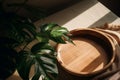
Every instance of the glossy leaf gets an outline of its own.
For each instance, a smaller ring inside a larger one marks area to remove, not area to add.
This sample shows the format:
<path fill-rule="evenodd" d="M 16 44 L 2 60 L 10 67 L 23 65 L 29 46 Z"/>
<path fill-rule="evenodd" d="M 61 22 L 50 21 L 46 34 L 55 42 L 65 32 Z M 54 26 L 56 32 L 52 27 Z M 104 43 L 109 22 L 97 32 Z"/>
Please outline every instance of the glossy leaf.
<path fill-rule="evenodd" d="M 29 74 L 31 67 L 34 63 L 34 57 L 27 52 L 26 51 L 22 51 L 19 53 L 19 57 L 17 61 L 18 62 L 17 69 L 17 70 L 19 74 L 22 78 L 22 79 L 27 80 L 29 80 Z"/>
<path fill-rule="evenodd" d="M 56 69 L 56 59 L 54 55 L 54 51 L 55 52 L 53 47 L 52 47 L 47 43 L 40 42 L 42 43 L 38 43 L 32 47 L 31 52 L 27 51 L 23 51 L 19 53 L 19 57 L 18 62 L 19 63 L 18 66 L 18 71 L 20 75 L 24 80 L 28 80 L 29 79 L 28 75 L 29 76 L 30 69 L 33 64 L 35 65 L 35 73 L 32 80 L 38 80 L 41 75 L 45 76 L 44 77 L 44 79 L 42 80 L 53 80 L 53 78 L 57 77 L 55 76 L 51 77 L 52 75 L 50 77 L 50 74 L 56 74 L 57 76 L 57 69 L 56 71 L 53 69 Z M 49 49 L 49 53 L 48 51 Z"/>
<path fill-rule="evenodd" d="M 44 59 L 43 56 L 40 56 L 40 57 L 38 56 L 36 58 L 37 61 L 36 62 L 37 62 L 37 65 L 36 66 L 38 66 L 39 68 L 37 68 L 36 72 L 37 71 L 35 75 L 37 75 L 37 73 L 40 73 L 41 72 L 41 75 L 43 75 L 44 76 L 44 79 L 43 80 L 56 80 L 56 77 L 53 77 L 53 75 L 50 76 L 50 74 L 54 73 L 55 74 L 57 75 L 57 72 L 54 71 L 54 68 L 56 68 L 56 65 L 55 65 L 56 63 L 53 63 L 51 62 L 52 59 L 50 59 L 45 57 Z M 46 64 L 46 63 L 49 63 L 49 64 Z M 40 72 L 37 72 L 40 71 Z M 38 80 L 38 79 L 35 79 Z M 45 62 L 47 62 L 45 63 Z M 49 64 L 51 64 L 49 65 Z M 49 54 L 48 54 L 49 55 Z M 46 59 L 45 58 L 46 58 Z M 47 59 L 47 60 L 46 60 Z"/>
<path fill-rule="evenodd" d="M 54 48 L 53 47 L 48 44 L 50 43 L 41 42 L 36 44 L 32 47 L 31 52 L 35 54 L 39 52 L 42 52 L 44 50 L 48 50 L 54 52 Z"/>
<path fill-rule="evenodd" d="M 54 41 L 58 43 L 66 43 L 66 41 L 71 42 L 69 43 L 73 43 L 71 39 L 69 38 L 68 34 L 70 34 L 68 30 L 64 27 L 59 26 L 58 24 L 51 23 L 49 24 L 45 24 L 40 27 L 41 29 L 41 33 L 42 33 L 46 34 L 44 35 L 45 37 Z"/>
<path fill-rule="evenodd" d="M 41 31 L 42 33 L 46 33 L 49 34 L 53 28 L 58 26 L 58 24 L 51 23 L 49 24 L 45 24 L 41 26 L 40 25 Z"/>
<path fill-rule="evenodd" d="M 53 28 L 53 29 L 50 33 L 50 39 L 51 39 L 56 42 L 62 43 L 66 43 L 63 37 L 63 35 L 68 33 L 67 29 L 62 27 L 57 27 Z"/>
<path fill-rule="evenodd" d="M 55 27 L 55 29 L 54 27 L 50 33 L 51 36 L 54 37 L 60 37 L 64 34 L 68 34 L 69 32 L 66 28 L 62 27 Z"/>

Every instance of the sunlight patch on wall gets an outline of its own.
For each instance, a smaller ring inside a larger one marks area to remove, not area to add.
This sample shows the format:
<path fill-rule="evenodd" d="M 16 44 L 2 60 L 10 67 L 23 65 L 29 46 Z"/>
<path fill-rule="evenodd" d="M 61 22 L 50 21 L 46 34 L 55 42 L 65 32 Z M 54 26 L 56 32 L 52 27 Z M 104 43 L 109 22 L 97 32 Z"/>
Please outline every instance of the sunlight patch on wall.
<path fill-rule="evenodd" d="M 72 27 L 77 28 L 79 27 L 77 26 L 82 27 L 88 27 L 89 25 L 93 25 L 92 24 L 100 19 L 110 12 L 110 10 L 109 10 L 99 2 L 97 3 L 90 8 L 79 15 L 69 21 L 64 24 L 64 26 L 69 26 L 67 28 L 70 30 L 74 28 Z"/>

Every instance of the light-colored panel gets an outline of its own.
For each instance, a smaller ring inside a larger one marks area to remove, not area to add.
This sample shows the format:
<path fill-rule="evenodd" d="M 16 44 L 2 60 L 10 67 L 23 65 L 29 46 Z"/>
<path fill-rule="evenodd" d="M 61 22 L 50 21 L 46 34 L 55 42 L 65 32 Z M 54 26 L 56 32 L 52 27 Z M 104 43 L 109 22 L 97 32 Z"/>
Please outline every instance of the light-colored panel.
<path fill-rule="evenodd" d="M 120 22 L 119 18 L 107 8 L 99 2 L 96 0 L 83 0 L 78 3 L 68 8 L 54 14 L 42 20 L 38 21 L 35 23 L 37 26 L 41 24 L 48 23 L 52 23 L 50 22 L 56 23 L 62 26 L 66 27 L 70 30 L 83 27 L 97 26 L 102 25 L 107 22 L 109 23 L 113 23 L 116 22 L 114 23 L 119 24 Z"/>

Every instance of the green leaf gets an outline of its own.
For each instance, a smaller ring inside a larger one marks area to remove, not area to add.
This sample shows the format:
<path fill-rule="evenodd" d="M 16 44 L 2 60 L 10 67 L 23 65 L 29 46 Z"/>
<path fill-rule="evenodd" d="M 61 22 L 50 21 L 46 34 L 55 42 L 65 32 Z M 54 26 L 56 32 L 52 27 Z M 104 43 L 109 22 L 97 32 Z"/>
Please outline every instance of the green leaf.
<path fill-rule="evenodd" d="M 33 80 L 39 80 L 40 77 L 42 73 L 41 72 L 40 70 L 39 72 L 39 65 L 37 61 L 35 63 L 35 74 L 32 79 Z"/>
<path fill-rule="evenodd" d="M 42 58 L 43 56 L 42 57 L 36 56 L 37 63 L 38 64 L 36 65 L 40 67 L 36 69 L 38 70 L 35 71 L 40 71 L 42 73 L 40 74 L 44 76 L 44 78 L 47 78 L 42 80 L 55 80 L 57 78 L 54 78 L 58 76 L 53 77 L 52 75 L 50 76 L 51 73 L 53 73 L 57 75 L 57 71 L 56 73 L 54 69 L 56 65 L 56 63 L 51 62 L 51 59 L 47 58 L 49 60 L 44 59 L 46 58 Z M 47 65 L 45 62 L 47 61 Z M 37 74 L 38 72 L 35 73 Z M 39 54 L 38 53 L 38 55 L 39 55 Z M 48 55 L 49 55 L 49 54 L 48 53 Z M 49 63 L 49 64 L 48 65 L 48 63 Z M 50 66 L 50 64 L 51 64 L 51 65 Z"/>
<path fill-rule="evenodd" d="M 60 37 L 64 34 L 68 34 L 69 32 L 66 28 L 62 27 L 56 27 L 51 31 L 50 35 L 53 37 Z"/>
<path fill-rule="evenodd" d="M 33 54 L 30 52 L 26 51 L 22 51 L 19 53 L 19 57 L 17 61 L 18 62 L 17 69 L 19 74 L 22 78 L 24 80 L 29 80 L 29 75 L 30 69 L 33 64 L 35 65 L 35 73 L 32 79 L 33 80 L 38 80 L 41 75 L 43 75 L 43 80 L 56 80 L 56 77 L 58 76 L 54 76 L 58 74 L 57 71 L 57 69 L 55 72 L 54 68 L 55 70 L 56 68 L 56 64 L 54 60 L 56 60 L 54 56 L 55 55 L 49 54 L 48 53 L 46 54 L 47 53 L 42 54 Z"/>
<path fill-rule="evenodd" d="M 31 67 L 34 63 L 34 56 L 33 58 L 30 54 L 29 56 L 29 53 L 25 51 L 21 51 L 19 54 L 19 59 L 17 60 L 18 64 L 17 66 L 17 70 L 19 74 L 22 78 L 22 79 L 27 80 L 29 80 L 29 75 Z"/>
<path fill-rule="evenodd" d="M 67 41 L 73 44 L 72 40 L 69 38 L 68 34 L 70 34 L 68 30 L 64 27 L 59 26 L 58 24 L 50 23 L 49 24 L 45 24 L 40 27 L 41 28 L 41 32 L 39 33 L 43 34 L 44 32 L 44 37 L 45 37 L 54 41 L 58 43 L 66 43 L 67 40 L 69 40 Z"/>
<path fill-rule="evenodd" d="M 31 52 L 35 54 L 42 51 L 47 50 L 51 52 L 54 52 L 54 48 L 53 47 L 48 44 L 50 43 L 41 42 L 36 44 L 32 47 Z"/>
<path fill-rule="evenodd" d="M 74 45 L 76 44 L 71 40 L 73 39 L 70 39 L 67 35 L 63 35 L 64 39 L 73 44 Z"/>
<path fill-rule="evenodd" d="M 26 30 L 35 37 L 36 33 L 36 29 L 34 25 L 30 24 L 24 24 L 23 27 L 24 27 L 23 30 Z"/>
<path fill-rule="evenodd" d="M 20 42 L 21 43 L 29 41 L 33 39 L 34 37 L 35 39 L 36 32 L 36 28 L 32 22 L 28 19 L 17 15 L 15 14 L 4 14 L 2 18 L 3 18 L 3 22 L 1 22 L 1 25 L 6 28 L 5 31 L 6 29 L 7 36 L 16 40 Z M 7 18 L 8 16 L 8 20 Z"/>
<path fill-rule="evenodd" d="M 48 43 L 49 41 L 48 37 L 47 39 L 46 36 L 43 34 L 37 33 L 36 35 L 36 39 L 40 42 L 44 42 Z"/>
<path fill-rule="evenodd" d="M 51 37 L 49 38 L 55 42 L 60 43 L 66 44 L 64 43 L 66 43 L 64 39 L 62 38 L 64 37 Z"/>
<path fill-rule="evenodd" d="M 45 24 L 41 26 L 40 26 L 42 34 L 43 33 L 48 33 L 49 34 L 54 27 L 59 26 L 57 24 L 51 23 L 49 24 Z"/>
<path fill-rule="evenodd" d="M 70 34 L 68 30 L 66 28 L 62 27 L 57 27 L 53 28 L 53 29 L 50 34 L 50 38 L 54 41 L 58 43 L 66 43 L 66 41 L 71 42 L 69 43 L 73 43 L 71 39 L 69 38 L 68 34 Z"/>

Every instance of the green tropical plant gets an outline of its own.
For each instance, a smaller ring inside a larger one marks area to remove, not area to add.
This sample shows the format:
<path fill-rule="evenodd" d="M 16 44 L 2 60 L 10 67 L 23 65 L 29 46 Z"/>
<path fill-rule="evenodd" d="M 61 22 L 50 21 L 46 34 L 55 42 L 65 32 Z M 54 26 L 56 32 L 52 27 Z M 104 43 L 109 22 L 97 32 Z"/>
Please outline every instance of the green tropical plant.
<path fill-rule="evenodd" d="M 55 48 L 50 44 L 50 40 L 51 41 L 58 43 L 62 43 L 65 44 L 66 42 L 67 41 L 71 43 L 73 43 L 71 39 L 69 38 L 68 34 L 70 34 L 68 30 L 64 27 L 59 26 L 58 24 L 52 23 L 44 24 L 37 27 L 34 25 L 30 18 L 23 17 L 18 15 L 15 13 L 11 12 L 7 12 L 3 9 L 2 4 L 4 1 L 5 0 L 0 0 L 0 41 L 0 58 L 1 56 L 0 63 L 0 79 L 5 79 L 5 78 L 10 76 L 16 69 L 23 80 L 29 80 L 29 79 L 33 80 L 37 80 L 40 78 L 42 78 L 42 80 L 56 80 L 58 75 L 56 61 L 56 53 Z M 34 69 L 34 73 L 32 77 L 29 77 L 31 69 L 32 66 Z M 21 5 L 16 4 L 12 4 L 12 6 L 18 5 L 16 6 L 21 6 L 25 7 L 27 5 L 23 4 L 19 4 Z M 42 15 L 43 16 L 38 16 L 40 17 L 44 16 Z M 26 1 L 28 0 L 24 0 Z"/>
<path fill-rule="evenodd" d="M 29 78 L 29 73 L 30 69 L 33 64 L 35 65 L 35 74 L 32 79 L 33 80 L 38 80 L 38 78 L 39 78 L 41 74 L 42 76 L 43 74 L 44 78 L 43 80 L 56 80 L 57 72 L 55 72 L 54 68 L 56 68 L 56 62 L 55 51 L 53 47 L 49 44 L 49 40 L 52 40 L 58 43 L 66 43 L 65 40 L 69 40 L 67 41 L 72 42 L 68 37 L 67 34 L 70 32 L 67 29 L 56 24 L 45 24 L 40 27 L 41 29 L 41 31 L 36 33 L 35 31 L 35 34 L 31 33 L 34 38 L 31 39 L 32 41 L 36 39 L 37 40 L 39 41 L 34 45 L 30 48 L 32 49 L 26 48 L 28 49 L 24 48 L 19 52 L 19 56 L 18 60 L 19 63 L 17 68 L 20 75 L 24 80 L 28 80 Z M 29 44 L 31 41 L 28 43 L 26 44 L 30 45 Z M 28 46 L 26 45 L 25 45 L 26 47 Z M 30 41 L 30 38 L 29 39 Z"/>
<path fill-rule="evenodd" d="M 3 38 L 1 41 L 0 51 L 4 52 L 3 48 L 6 49 L 13 49 L 16 54 L 13 60 L 13 56 L 11 57 L 12 54 L 6 51 L 4 56 L 8 56 L 7 58 L 3 59 L 2 57 L 3 62 L 9 60 L 5 60 L 9 57 L 13 64 L 14 61 L 15 66 L 14 66 L 17 70 L 20 76 L 23 80 L 28 80 L 31 78 L 29 77 L 30 71 L 32 66 L 34 66 L 34 71 L 35 71 L 32 78 L 30 79 L 35 80 L 39 80 L 37 79 L 42 78 L 42 80 L 56 80 L 57 78 L 58 73 L 56 69 L 57 69 L 56 62 L 56 54 L 55 49 L 50 43 L 50 41 L 53 41 L 57 43 L 61 43 L 65 44 L 66 42 L 67 41 L 71 43 L 73 43 L 71 39 L 69 38 L 68 34 L 70 34 L 68 30 L 64 27 L 59 26 L 59 25 L 54 23 L 50 23 L 42 25 L 37 28 L 36 27 L 30 19 L 17 15 L 14 13 L 8 13 L 1 9 L 0 14 L 0 30 L 2 31 L 2 35 L 0 35 L 1 38 Z M 3 75 L 3 73 L 0 73 L 0 75 Z M 2 65 L 1 63 L 0 65 Z M 12 75 L 12 72 L 11 73 Z"/>

